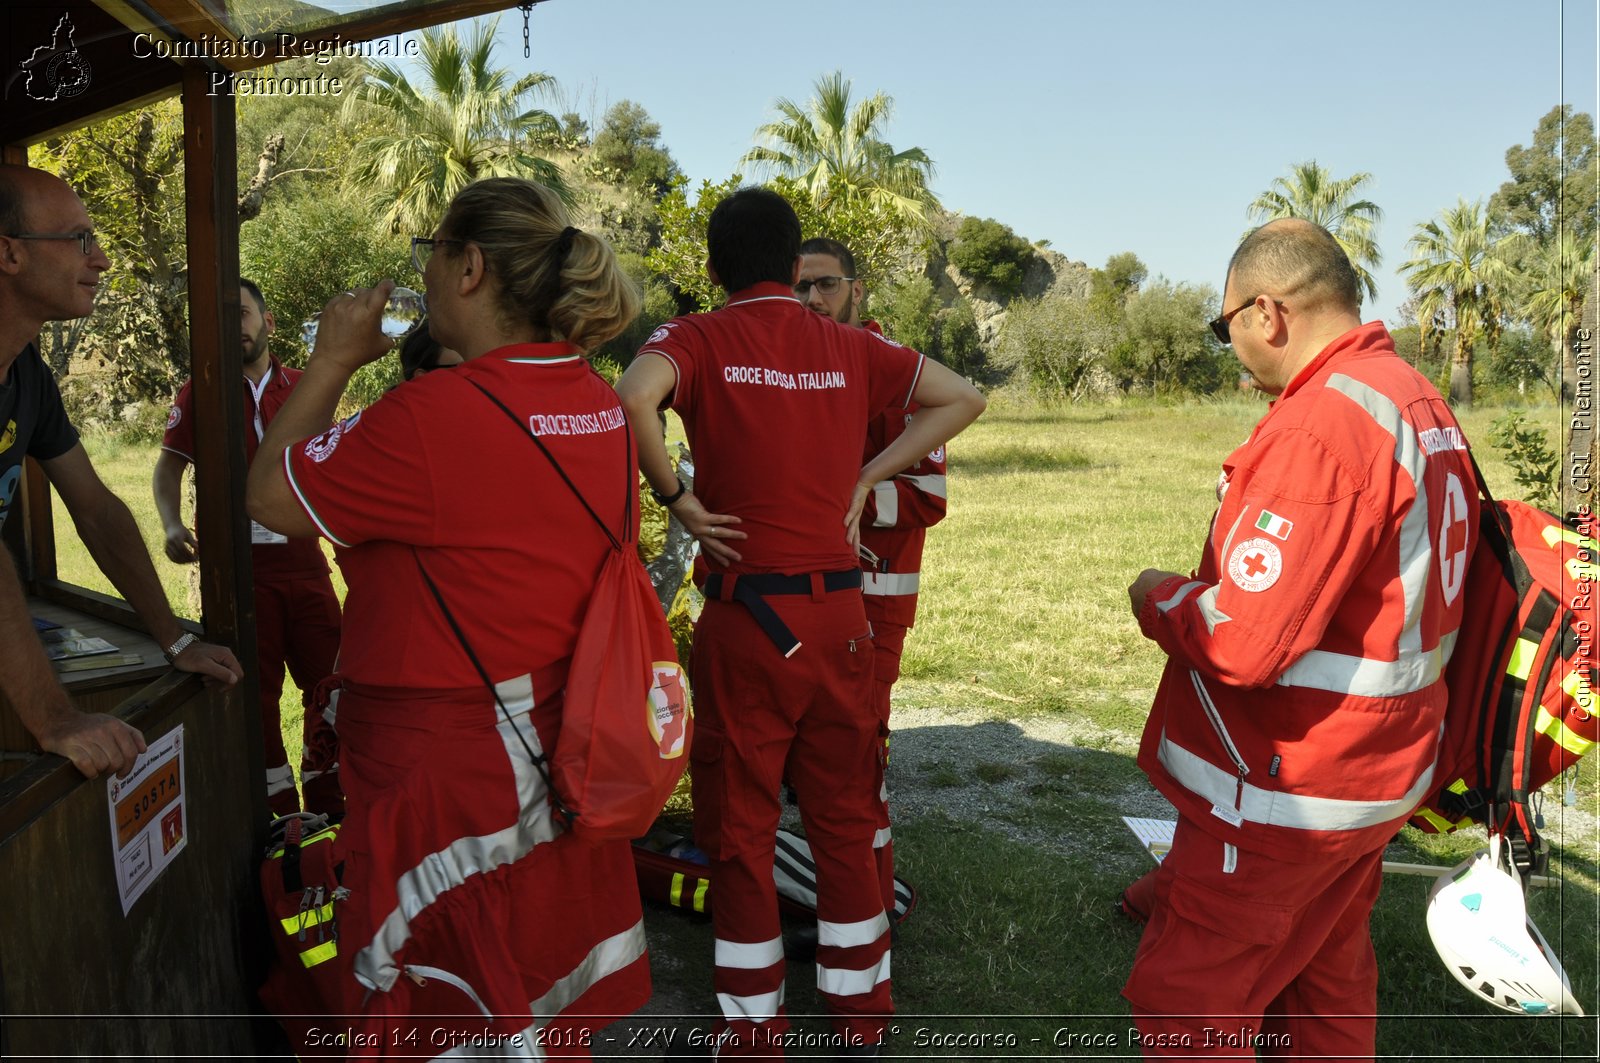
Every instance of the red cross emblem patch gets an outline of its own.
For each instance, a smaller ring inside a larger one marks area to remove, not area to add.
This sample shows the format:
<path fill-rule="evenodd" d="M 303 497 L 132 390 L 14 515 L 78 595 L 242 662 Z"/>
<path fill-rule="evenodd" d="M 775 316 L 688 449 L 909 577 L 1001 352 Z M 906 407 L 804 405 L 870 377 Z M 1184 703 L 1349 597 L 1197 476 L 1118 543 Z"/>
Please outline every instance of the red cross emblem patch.
<path fill-rule="evenodd" d="M 1227 569 L 1230 579 L 1243 590 L 1250 592 L 1261 592 L 1275 584 L 1283 570 L 1282 556 L 1278 546 L 1269 539 L 1257 537 L 1246 540 L 1235 547 L 1229 556 Z"/>

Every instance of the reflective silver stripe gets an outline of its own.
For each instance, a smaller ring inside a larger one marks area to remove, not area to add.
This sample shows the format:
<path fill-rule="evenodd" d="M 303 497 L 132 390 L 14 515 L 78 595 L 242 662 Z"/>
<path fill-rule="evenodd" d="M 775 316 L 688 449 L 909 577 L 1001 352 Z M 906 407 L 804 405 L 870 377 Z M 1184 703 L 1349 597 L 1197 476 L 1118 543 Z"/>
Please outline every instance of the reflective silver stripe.
<path fill-rule="evenodd" d="M 265 781 L 267 796 L 271 796 L 294 789 L 294 777 L 293 772 L 289 765 L 286 763 L 280 766 L 265 769 Z"/>
<path fill-rule="evenodd" d="M 394 957 L 410 938 L 410 921 L 447 890 L 465 883 L 470 877 L 509 864 L 531 852 L 536 845 L 551 841 L 558 835 L 546 798 L 546 787 L 523 746 L 523 739 L 536 754 L 543 751 L 536 731 L 525 716 L 533 706 L 531 676 L 525 675 L 496 684 L 512 720 L 501 719 L 497 727 L 513 772 L 519 809 L 518 821 L 492 834 L 458 838 L 400 877 L 396 884 L 397 907 L 382 919 L 372 940 L 357 952 L 354 962 L 356 980 L 369 988 L 387 993 L 401 974 Z M 520 725 L 522 740 L 513 728 Z"/>
<path fill-rule="evenodd" d="M 892 596 L 915 594 L 919 592 L 920 572 L 900 573 L 888 573 L 864 572 L 863 593 L 867 595 Z"/>
<path fill-rule="evenodd" d="M 776 1017 L 784 1001 L 784 987 L 780 984 L 777 990 L 767 993 L 744 996 L 722 993 L 717 994 L 718 1003 L 724 1017 L 728 1021 L 748 1021 L 754 1023 L 764 1023 Z"/>
<path fill-rule="evenodd" d="M 865 920 L 847 923 L 818 920 L 818 946 L 831 946 L 846 948 L 869 945 L 875 942 L 890 929 L 886 915 L 881 911 L 872 917 Z"/>
<path fill-rule="evenodd" d="M 892 479 L 880 481 L 874 486 L 873 493 L 875 503 L 876 515 L 872 526 L 882 528 L 892 527 L 896 524 L 898 516 L 898 494 Z"/>
<path fill-rule="evenodd" d="M 1156 603 L 1159 611 L 1164 614 L 1169 612 L 1184 600 L 1196 589 L 1206 585 L 1199 581 L 1192 581 L 1183 585 L 1169 599 Z"/>
<path fill-rule="evenodd" d="M 870 993 L 876 985 L 890 979 L 891 954 L 886 950 L 878 963 L 868 968 L 860 970 L 833 968 L 816 965 L 818 991 L 838 996 L 856 996 Z"/>
<path fill-rule="evenodd" d="M 1421 447 L 1415 431 L 1392 400 L 1364 383 L 1343 374 L 1334 374 L 1328 379 L 1327 388 L 1348 397 L 1373 419 L 1376 425 L 1394 438 L 1394 462 L 1412 479 L 1414 500 L 1403 519 L 1399 533 L 1399 574 L 1404 604 L 1404 624 L 1398 641 L 1398 656 L 1402 659 L 1421 652 L 1421 619 L 1422 605 L 1435 557 L 1429 534 L 1428 500 L 1425 483 L 1427 456 Z"/>
<path fill-rule="evenodd" d="M 600 981 L 620 971 L 646 954 L 646 939 L 642 919 L 633 926 L 598 943 L 568 974 L 557 980 L 545 994 L 530 1003 L 530 1011 L 535 1017 L 535 1027 L 542 1027 Z"/>
<path fill-rule="evenodd" d="M 1231 621 L 1231 617 L 1224 613 L 1215 605 L 1220 589 L 1220 585 L 1213 585 L 1201 593 L 1196 600 L 1196 604 L 1203 619 L 1207 625 L 1208 635 L 1214 636 L 1216 628 L 1220 623 Z"/>
<path fill-rule="evenodd" d="M 875 832 L 873 843 L 873 849 L 880 849 L 889 844 L 892 840 L 892 833 L 891 828 L 886 827 Z"/>
<path fill-rule="evenodd" d="M 1379 661 L 1325 651 L 1308 651 L 1279 677 L 1278 686 L 1311 688 L 1364 697 L 1395 697 L 1427 688 L 1438 680 L 1458 634 L 1451 631 L 1436 649 L 1405 656 L 1396 661 Z"/>
<path fill-rule="evenodd" d="M 719 938 L 714 941 L 714 962 L 716 966 L 740 969 L 763 969 L 780 962 L 784 959 L 783 941 L 781 936 L 767 941 L 751 943 L 729 941 Z"/>
<path fill-rule="evenodd" d="M 922 493 L 929 496 L 943 499 L 947 498 L 947 477 L 943 474 L 910 475 L 900 474 L 896 479 L 909 483 Z"/>
<path fill-rule="evenodd" d="M 1240 794 L 1238 812 L 1246 822 L 1298 829 L 1326 831 L 1358 830 L 1399 820 L 1409 816 L 1429 793 L 1436 764 L 1429 764 L 1403 796 L 1385 801 L 1361 801 L 1310 796 L 1265 790 L 1240 781 L 1240 777 L 1212 764 L 1170 740 L 1163 731 L 1157 757 L 1176 781 L 1203 799 L 1224 808 L 1235 808 L 1235 794 Z"/>

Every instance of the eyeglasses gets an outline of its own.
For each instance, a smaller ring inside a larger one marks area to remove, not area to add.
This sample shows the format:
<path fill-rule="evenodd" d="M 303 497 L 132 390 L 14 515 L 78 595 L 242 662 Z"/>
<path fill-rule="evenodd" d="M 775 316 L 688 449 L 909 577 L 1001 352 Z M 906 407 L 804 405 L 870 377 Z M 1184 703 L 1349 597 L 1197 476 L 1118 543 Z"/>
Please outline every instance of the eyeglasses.
<path fill-rule="evenodd" d="M 6 234 L 8 238 L 27 240 L 44 240 L 48 241 L 65 240 L 76 240 L 82 253 L 86 257 L 101 249 L 97 234 L 93 229 L 67 233 L 16 233 Z"/>
<path fill-rule="evenodd" d="M 802 280 L 794 285 L 793 290 L 797 297 L 803 299 L 807 298 L 813 286 L 825 295 L 831 295 L 837 292 L 841 283 L 855 281 L 856 277 L 834 276 L 823 276 L 808 280 Z"/>
<path fill-rule="evenodd" d="M 1230 323 L 1233 317 L 1252 306 L 1262 296 L 1258 295 L 1235 309 L 1209 322 L 1209 326 L 1213 334 L 1219 342 L 1225 346 L 1231 346 L 1231 338 Z M 1274 304 L 1280 307 L 1284 305 L 1281 301 L 1271 300 Z"/>
<path fill-rule="evenodd" d="M 436 245 L 452 244 L 463 245 L 468 241 L 459 239 L 447 238 L 433 238 L 411 237 L 411 261 L 413 266 L 419 273 L 424 271 L 427 262 L 431 257 Z"/>

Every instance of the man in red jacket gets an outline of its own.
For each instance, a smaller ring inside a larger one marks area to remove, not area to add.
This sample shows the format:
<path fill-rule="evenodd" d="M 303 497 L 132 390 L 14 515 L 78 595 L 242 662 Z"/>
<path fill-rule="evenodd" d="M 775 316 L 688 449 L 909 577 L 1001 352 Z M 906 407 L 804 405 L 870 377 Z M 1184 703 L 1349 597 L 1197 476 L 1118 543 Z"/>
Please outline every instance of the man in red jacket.
<path fill-rule="evenodd" d="M 1375 1050 L 1377 966 L 1367 923 L 1380 885 L 1382 849 L 1430 789 L 1446 699 L 1443 671 L 1461 622 L 1464 574 L 1476 539 L 1477 497 L 1464 436 L 1437 390 L 1398 356 L 1382 323 L 1361 324 L 1356 274 L 1328 232 L 1302 220 L 1280 220 L 1251 233 L 1232 256 L 1216 332 L 1274 402 L 1246 442 L 1224 461 L 1220 502 L 1198 570 L 1192 577 L 1148 568 L 1128 590 L 1140 627 L 1169 657 L 1143 737 L 1138 763 L 1179 811 L 1174 846 L 1155 877 L 1155 905 L 1124 991 L 1148 1058 L 1238 1054 L 1241 1050 L 1344 1059 L 1371 1058 Z"/>
<path fill-rule="evenodd" d="M 941 446 L 898 474 L 877 484 L 862 515 L 861 542 L 864 604 L 873 632 L 875 701 L 887 756 L 892 688 L 898 678 L 906 633 L 914 624 L 920 580 L 920 564 L 927 529 L 942 520 L 946 512 L 946 477 L 945 448 Z M 845 244 L 828 238 L 811 238 L 801 245 L 801 268 L 794 294 L 808 307 L 843 324 L 883 335 L 878 323 L 859 316 L 864 293 L 853 255 Z M 917 408 L 914 402 L 905 408 L 884 410 L 870 422 L 863 462 L 870 461 L 900 436 Z M 893 849 L 886 788 L 874 845 L 886 913 L 893 913 L 895 907 Z"/>
<path fill-rule="evenodd" d="M 286 670 L 303 692 L 301 779 L 305 809 L 341 820 L 345 802 L 338 776 L 338 742 L 332 723 L 313 707 L 316 686 L 334 672 L 341 636 L 340 609 L 327 561 L 316 539 L 288 539 L 251 521 L 251 545 L 260 679 L 260 706 L 268 807 L 273 816 L 285 816 L 302 808 L 281 733 L 280 702 Z M 240 296 L 245 402 L 247 460 L 253 459 L 265 430 L 284 404 L 303 371 L 284 366 L 269 349 L 275 321 L 257 284 L 242 278 Z M 174 400 L 152 479 L 153 498 L 165 531 L 167 559 L 182 565 L 198 561 L 196 538 L 183 520 L 180 500 L 183 472 L 195 459 L 192 381 L 185 381 Z"/>

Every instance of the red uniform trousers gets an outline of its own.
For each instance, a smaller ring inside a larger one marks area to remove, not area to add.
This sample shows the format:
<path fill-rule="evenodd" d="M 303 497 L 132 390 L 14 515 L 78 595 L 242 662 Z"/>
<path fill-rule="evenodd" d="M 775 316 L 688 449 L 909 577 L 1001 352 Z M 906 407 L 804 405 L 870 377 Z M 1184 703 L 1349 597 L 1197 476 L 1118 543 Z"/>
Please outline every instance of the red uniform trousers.
<path fill-rule="evenodd" d="M 707 854 L 716 888 L 714 986 L 724 1018 L 716 1024 L 719 1058 L 743 1055 L 782 1056 L 781 1035 L 789 1028 L 783 1004 L 784 954 L 773 869 L 774 839 L 781 812 L 779 793 L 786 766 L 817 867 L 819 940 L 816 956 L 819 993 L 834 1014 L 835 1032 L 853 1043 L 878 1043 L 892 1008 L 888 924 L 878 884 L 873 845 L 881 803 L 882 755 L 879 720 L 871 706 L 873 653 L 859 590 L 766 598 L 803 645 L 786 659 L 741 603 L 709 600 L 696 627 L 692 667 L 697 719 L 691 755 L 696 844 Z"/>
<path fill-rule="evenodd" d="M 877 596 L 864 596 L 866 611 L 873 633 L 874 655 L 874 703 L 879 719 L 886 764 L 889 750 L 892 690 L 899 677 L 901 656 L 909 627 L 886 620 L 882 617 L 882 606 Z M 880 809 L 874 843 L 879 882 L 885 908 L 892 918 L 895 906 L 893 845 L 886 778 L 880 793 Z"/>
<path fill-rule="evenodd" d="M 346 1010 L 354 1016 L 351 1058 L 439 1056 L 452 1047 L 495 1058 L 588 1057 L 593 1031 L 643 1006 L 651 991 L 640 903 L 628 843 L 589 846 L 555 828 L 544 783 L 486 691 L 390 691 L 347 684 L 340 699 L 340 727 L 350 811 L 340 838 L 347 852 L 343 883 L 351 892 L 340 919 L 340 962 L 353 965 Z M 534 753 L 552 747 L 559 727 L 559 696 L 527 713 L 530 696 L 524 679 L 520 698 L 502 682 L 502 695 Z"/>
<path fill-rule="evenodd" d="M 1145 1058 L 1257 1058 L 1257 1049 L 1263 1057 L 1372 1060 L 1376 1046 L 1377 966 L 1368 923 L 1381 883 L 1383 848 L 1354 857 L 1294 864 L 1231 848 L 1180 816 L 1172 848 L 1155 875 L 1155 902 L 1123 994 L 1131 1003 Z"/>
<path fill-rule="evenodd" d="M 305 809 L 339 818 L 344 814 L 344 798 L 338 775 L 339 745 L 334 729 L 313 706 L 312 692 L 335 668 L 341 635 L 339 604 L 327 573 L 296 578 L 257 580 L 255 587 L 258 663 L 263 746 L 269 808 L 276 817 L 300 810 L 300 803 L 281 733 L 280 706 L 286 669 L 302 693 L 303 706 L 301 775 Z"/>

